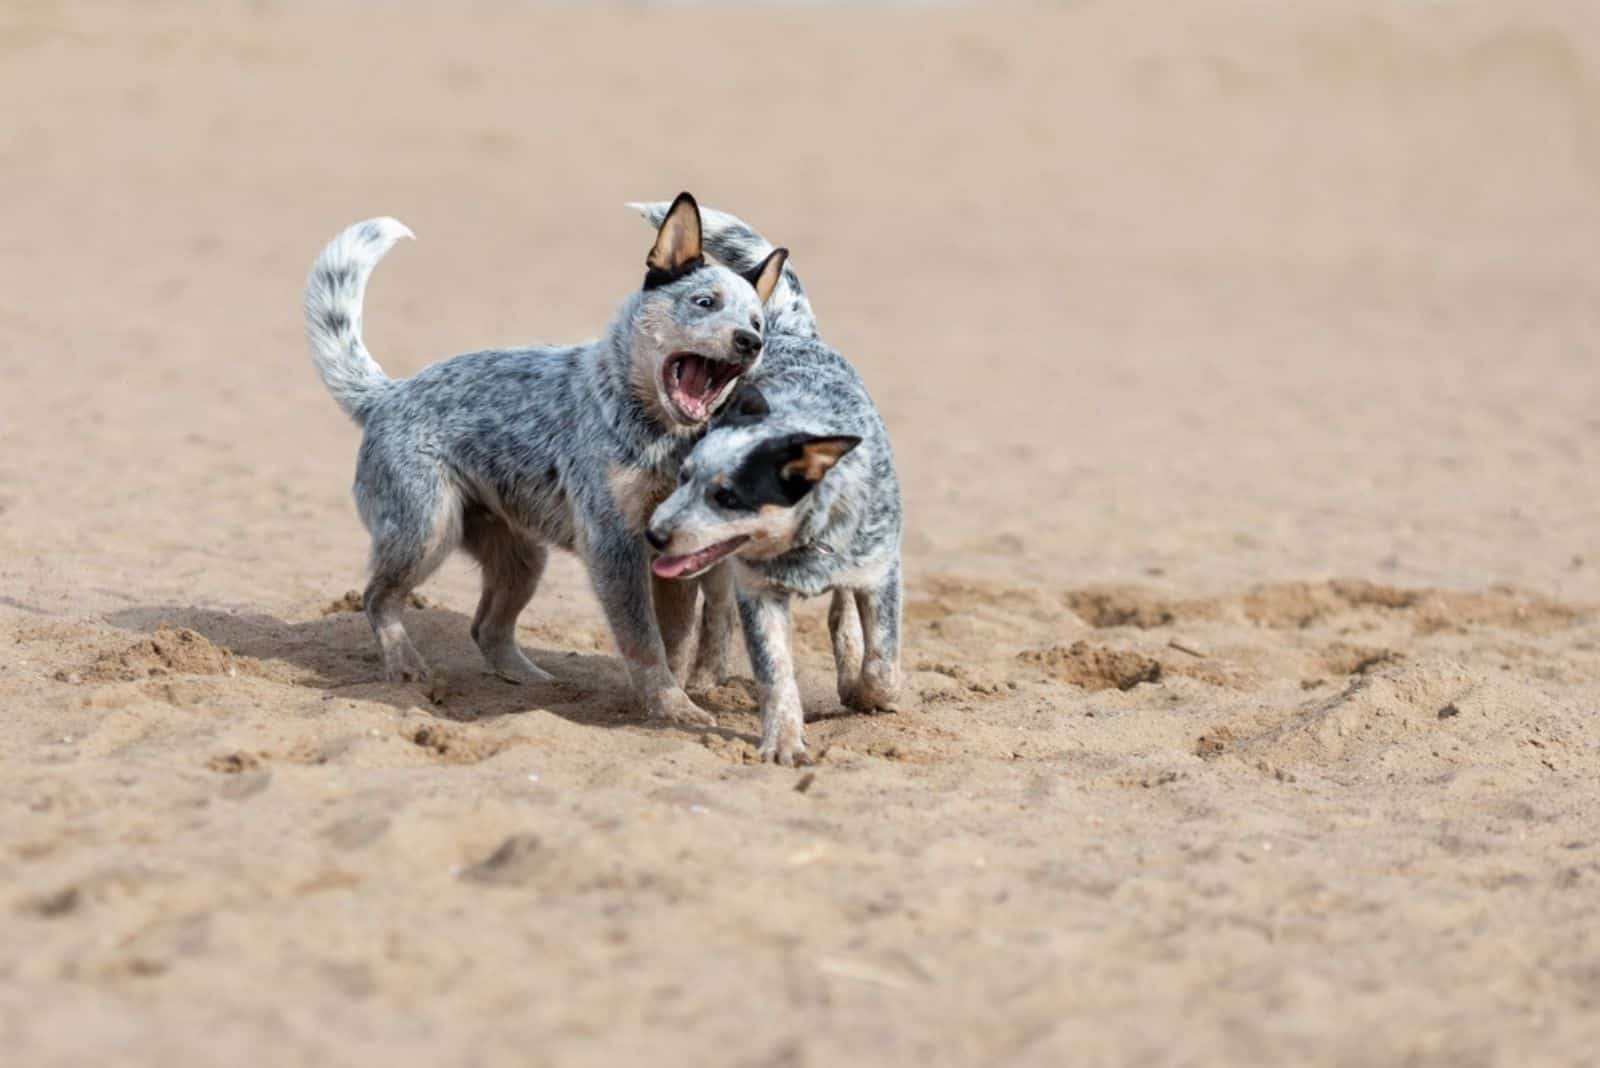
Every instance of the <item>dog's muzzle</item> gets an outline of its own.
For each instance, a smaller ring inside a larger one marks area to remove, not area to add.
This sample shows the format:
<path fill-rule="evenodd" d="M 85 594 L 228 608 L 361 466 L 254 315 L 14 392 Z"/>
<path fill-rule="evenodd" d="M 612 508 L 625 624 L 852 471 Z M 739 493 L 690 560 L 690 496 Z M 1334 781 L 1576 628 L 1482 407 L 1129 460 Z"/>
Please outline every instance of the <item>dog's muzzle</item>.
<path fill-rule="evenodd" d="M 740 328 L 734 331 L 732 339 L 732 346 L 734 353 L 740 362 L 748 367 L 760 354 L 763 344 L 762 336 L 748 329 Z"/>

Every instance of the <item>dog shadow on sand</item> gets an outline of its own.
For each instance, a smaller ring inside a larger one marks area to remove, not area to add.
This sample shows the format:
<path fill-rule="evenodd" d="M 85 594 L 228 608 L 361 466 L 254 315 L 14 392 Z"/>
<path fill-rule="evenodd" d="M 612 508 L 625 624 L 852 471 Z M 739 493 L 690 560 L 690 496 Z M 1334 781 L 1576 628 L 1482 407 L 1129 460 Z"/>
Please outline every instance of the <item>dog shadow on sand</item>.
<path fill-rule="evenodd" d="M 433 670 L 428 681 L 384 682 L 377 646 L 364 614 L 335 608 L 319 618 L 295 624 L 267 614 L 172 605 L 128 607 L 104 617 L 111 625 L 146 636 L 144 641 L 118 657 L 118 667 L 131 674 L 248 674 L 323 692 L 324 699 L 376 700 L 400 709 L 420 708 L 440 718 L 466 723 L 539 709 L 583 725 L 607 727 L 656 726 L 749 741 L 754 735 L 722 726 L 711 728 L 646 723 L 633 701 L 622 662 L 612 655 L 542 647 L 522 641 L 523 648 L 538 665 L 557 677 L 551 683 L 515 684 L 490 673 L 470 635 L 471 619 L 462 613 L 434 605 L 407 610 L 406 626 Z M 735 678 L 714 689 L 694 695 L 697 702 L 723 719 L 732 714 L 755 713 L 755 686 L 747 678 Z"/>

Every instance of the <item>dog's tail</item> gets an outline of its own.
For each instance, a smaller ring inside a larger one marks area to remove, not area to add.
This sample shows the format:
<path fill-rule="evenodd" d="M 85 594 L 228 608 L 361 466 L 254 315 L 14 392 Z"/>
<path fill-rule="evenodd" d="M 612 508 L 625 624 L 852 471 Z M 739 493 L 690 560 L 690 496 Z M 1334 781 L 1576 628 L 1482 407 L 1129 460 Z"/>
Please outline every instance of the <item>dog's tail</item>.
<path fill-rule="evenodd" d="M 700 213 L 704 249 L 715 259 L 736 272 L 745 273 L 756 267 L 775 247 L 750 226 L 731 214 L 701 206 Z M 778 285 L 767 302 L 768 332 L 810 337 L 818 336 L 815 316 L 798 278 L 790 265 L 786 261 Z M 669 201 L 628 204 L 653 226 L 659 227 L 671 206 Z"/>
<path fill-rule="evenodd" d="M 350 226 L 329 243 L 316 260 L 307 279 L 304 296 L 305 326 L 313 362 L 330 393 L 343 411 L 359 424 L 364 422 L 371 400 L 389 379 L 364 346 L 361 334 L 362 305 L 367 282 L 374 266 L 399 239 L 414 237 L 409 229 L 394 218 L 380 217 Z"/>

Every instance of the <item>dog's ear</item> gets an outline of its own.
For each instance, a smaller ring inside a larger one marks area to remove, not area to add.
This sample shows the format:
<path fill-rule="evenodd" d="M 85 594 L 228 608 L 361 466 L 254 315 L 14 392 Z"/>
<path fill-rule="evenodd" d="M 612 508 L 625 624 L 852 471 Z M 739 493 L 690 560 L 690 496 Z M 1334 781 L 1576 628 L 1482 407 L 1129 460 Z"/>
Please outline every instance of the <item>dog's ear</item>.
<path fill-rule="evenodd" d="M 815 485 L 844 456 L 861 443 L 861 437 L 850 435 L 810 437 L 803 436 L 792 445 L 793 458 L 780 469 L 780 476 L 786 478 L 797 477 Z"/>
<path fill-rule="evenodd" d="M 787 249 L 779 247 L 773 250 L 764 260 L 742 275 L 755 289 L 759 299 L 763 305 L 769 300 L 777 285 L 789 254 Z"/>
<path fill-rule="evenodd" d="M 659 227 L 655 242 L 647 256 L 647 271 L 644 288 L 648 289 L 663 285 L 704 265 L 700 213 L 694 197 L 689 192 L 682 192 L 673 202 Z"/>
<path fill-rule="evenodd" d="M 758 450 L 764 459 L 775 466 L 777 478 L 790 505 L 796 503 L 814 488 L 834 465 L 861 442 L 861 438 L 851 435 L 833 435 L 819 436 L 801 433 L 781 436 L 763 443 Z"/>

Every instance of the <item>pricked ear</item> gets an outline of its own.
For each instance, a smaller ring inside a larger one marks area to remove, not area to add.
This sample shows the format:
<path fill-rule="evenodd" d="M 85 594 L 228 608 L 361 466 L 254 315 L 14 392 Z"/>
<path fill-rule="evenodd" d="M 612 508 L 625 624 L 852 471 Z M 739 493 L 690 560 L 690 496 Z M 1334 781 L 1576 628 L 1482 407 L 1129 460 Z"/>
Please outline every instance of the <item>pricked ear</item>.
<path fill-rule="evenodd" d="M 703 265 L 702 234 L 700 214 L 696 201 L 690 193 L 682 192 L 673 202 L 659 227 L 655 242 L 647 256 L 646 289 L 665 284 Z"/>
<path fill-rule="evenodd" d="M 779 247 L 775 249 L 760 263 L 742 275 L 755 289 L 759 299 L 763 305 L 769 300 L 777 285 L 789 254 L 788 249 Z"/>
<path fill-rule="evenodd" d="M 845 455 L 861 443 L 861 437 L 845 435 L 814 437 L 799 435 L 789 446 L 789 459 L 779 468 L 780 479 L 798 479 L 814 485 Z"/>

